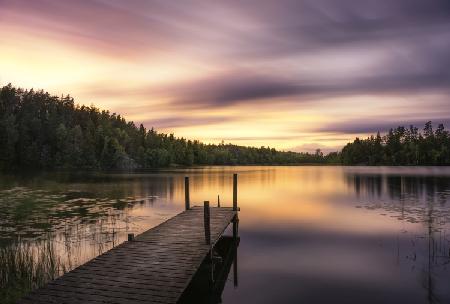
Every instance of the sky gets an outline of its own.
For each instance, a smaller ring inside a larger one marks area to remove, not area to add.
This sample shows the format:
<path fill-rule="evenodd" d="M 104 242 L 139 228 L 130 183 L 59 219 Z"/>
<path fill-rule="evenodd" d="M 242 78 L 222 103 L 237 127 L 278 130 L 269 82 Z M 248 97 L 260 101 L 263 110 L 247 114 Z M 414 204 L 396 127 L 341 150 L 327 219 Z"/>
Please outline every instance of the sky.
<path fill-rule="evenodd" d="M 54 95 L 71 94 L 77 103 L 108 109 L 146 127 L 207 143 L 229 142 L 241 145 L 274 147 L 282 150 L 309 151 L 319 148 L 326 152 L 337 150 L 357 136 L 362 137 L 400 125 L 414 124 L 420 127 L 428 120 L 450 126 L 450 0 L 280 0 L 216 1 L 80 0 L 76 1 L 44 0 L 0 0 L 0 85 L 12 84 L 24 88 L 43 89 Z"/>

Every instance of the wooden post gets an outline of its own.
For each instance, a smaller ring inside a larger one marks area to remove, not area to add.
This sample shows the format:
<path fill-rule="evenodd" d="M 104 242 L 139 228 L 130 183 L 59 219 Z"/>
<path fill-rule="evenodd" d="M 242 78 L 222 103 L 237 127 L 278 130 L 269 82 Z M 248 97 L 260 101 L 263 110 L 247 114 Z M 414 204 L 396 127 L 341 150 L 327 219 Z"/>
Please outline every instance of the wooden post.
<path fill-rule="evenodd" d="M 209 201 L 204 201 L 204 222 L 205 236 L 206 244 L 210 246 L 211 240 L 210 221 L 210 210 Z"/>
<path fill-rule="evenodd" d="M 185 210 L 189 210 L 190 208 L 190 201 L 189 184 L 189 177 L 186 176 L 185 179 Z"/>
<path fill-rule="evenodd" d="M 234 259 L 233 263 L 234 285 L 235 289 L 238 285 L 238 264 L 237 257 L 238 235 L 238 226 L 239 220 L 237 214 L 233 220 L 233 228 L 234 250 Z M 234 211 L 238 211 L 237 200 L 237 174 L 233 174 L 233 209 Z"/>
<path fill-rule="evenodd" d="M 221 196 L 217 195 L 217 207 L 220 208 L 221 207 L 220 204 L 220 197 Z"/>
<path fill-rule="evenodd" d="M 237 174 L 233 174 L 233 210 L 236 211 L 238 210 L 237 205 Z"/>
<path fill-rule="evenodd" d="M 128 235 L 128 241 L 133 241 L 134 239 L 134 235 L 135 234 L 131 233 L 129 234 Z"/>

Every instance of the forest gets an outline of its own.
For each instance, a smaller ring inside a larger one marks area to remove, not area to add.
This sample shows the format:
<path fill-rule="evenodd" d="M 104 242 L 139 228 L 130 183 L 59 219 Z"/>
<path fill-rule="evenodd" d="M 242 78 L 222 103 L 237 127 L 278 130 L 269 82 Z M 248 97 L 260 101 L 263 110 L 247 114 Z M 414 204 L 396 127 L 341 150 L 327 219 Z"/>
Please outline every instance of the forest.
<path fill-rule="evenodd" d="M 376 136 L 373 135 L 368 138 L 363 140 L 356 138 L 353 143 L 349 143 L 343 148 L 340 156 L 342 164 L 347 165 L 450 165 L 450 133 L 445 128 L 443 124 L 439 124 L 435 130 L 433 130 L 433 123 L 430 121 L 425 124 L 422 132 L 416 127 L 411 125 L 407 128 L 400 126 L 395 129 L 391 129 L 386 135 L 381 136 L 379 132 Z"/>
<path fill-rule="evenodd" d="M 71 96 L 59 97 L 53 96 L 46 92 L 16 88 L 10 84 L 1 88 L 0 97 L 0 170 L 21 168 L 32 169 L 97 169 L 102 170 L 127 169 L 148 169 L 175 166 L 210 165 L 235 165 L 280 164 L 287 165 L 338 162 L 338 152 L 325 155 L 318 150 L 315 154 L 278 151 L 268 147 L 253 148 L 229 144 L 204 144 L 196 140 L 189 140 L 169 134 L 160 133 L 153 129 L 147 130 L 143 125 L 137 126 L 132 122 L 128 122 L 120 115 L 91 106 L 76 105 Z"/>
<path fill-rule="evenodd" d="M 142 125 L 137 126 L 132 122 L 128 122 L 120 115 L 91 106 L 77 105 L 71 96 L 59 97 L 53 96 L 46 92 L 16 88 L 10 84 L 1 88 L 0 95 L 0 169 L 4 170 L 21 168 L 34 169 L 92 169 L 97 170 L 150 169 L 177 166 L 210 165 L 282 165 L 315 164 L 372 165 L 450 165 L 450 132 L 446 130 L 443 124 L 439 124 L 434 131 L 432 121 L 427 122 L 421 132 L 416 126 L 405 127 L 400 126 L 384 135 L 377 134 L 364 139 L 356 138 L 352 143 L 348 143 L 341 151 L 325 155 L 319 150 L 313 153 L 286 152 L 267 147 L 247 147 L 230 144 L 205 144 L 199 141 L 176 137 L 172 134 L 159 133 L 152 128 L 148 130 Z"/>

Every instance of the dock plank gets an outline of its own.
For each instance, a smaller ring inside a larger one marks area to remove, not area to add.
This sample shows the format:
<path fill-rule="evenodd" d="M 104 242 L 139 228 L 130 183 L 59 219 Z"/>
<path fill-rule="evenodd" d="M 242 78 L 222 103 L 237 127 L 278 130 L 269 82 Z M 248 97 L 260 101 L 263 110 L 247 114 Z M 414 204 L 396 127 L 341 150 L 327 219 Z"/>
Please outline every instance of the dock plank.
<path fill-rule="evenodd" d="M 203 207 L 193 207 L 139 235 L 132 242 L 125 242 L 67 273 L 43 287 L 31 293 L 17 303 L 32 303 L 84 303 L 88 304 L 109 303 L 141 304 L 146 303 L 176 303 L 190 282 L 192 278 L 209 252 L 211 246 L 217 242 L 227 227 L 233 220 L 238 213 L 231 208 L 211 208 L 211 245 L 207 245 L 205 240 Z"/>

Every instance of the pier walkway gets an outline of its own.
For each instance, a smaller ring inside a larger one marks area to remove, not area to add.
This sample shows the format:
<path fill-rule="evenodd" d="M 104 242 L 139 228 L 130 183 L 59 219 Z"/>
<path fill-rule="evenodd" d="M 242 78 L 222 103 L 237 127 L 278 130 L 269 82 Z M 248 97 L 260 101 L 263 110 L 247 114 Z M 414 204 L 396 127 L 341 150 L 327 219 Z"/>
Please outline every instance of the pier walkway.
<path fill-rule="evenodd" d="M 204 260 L 208 258 L 213 258 L 212 249 L 230 223 L 233 223 L 233 236 L 237 239 L 237 224 L 238 218 L 236 179 L 236 174 L 234 178 L 233 207 L 210 207 L 207 201 L 200 207 L 190 207 L 189 196 L 189 182 L 186 178 L 186 210 L 155 227 L 137 236 L 129 235 L 129 240 L 108 251 L 67 273 L 43 287 L 32 292 L 18 302 L 24 304 L 48 303 L 73 304 L 77 303 L 96 304 L 104 303 L 119 304 L 170 303 L 177 303 L 181 297 Z"/>

